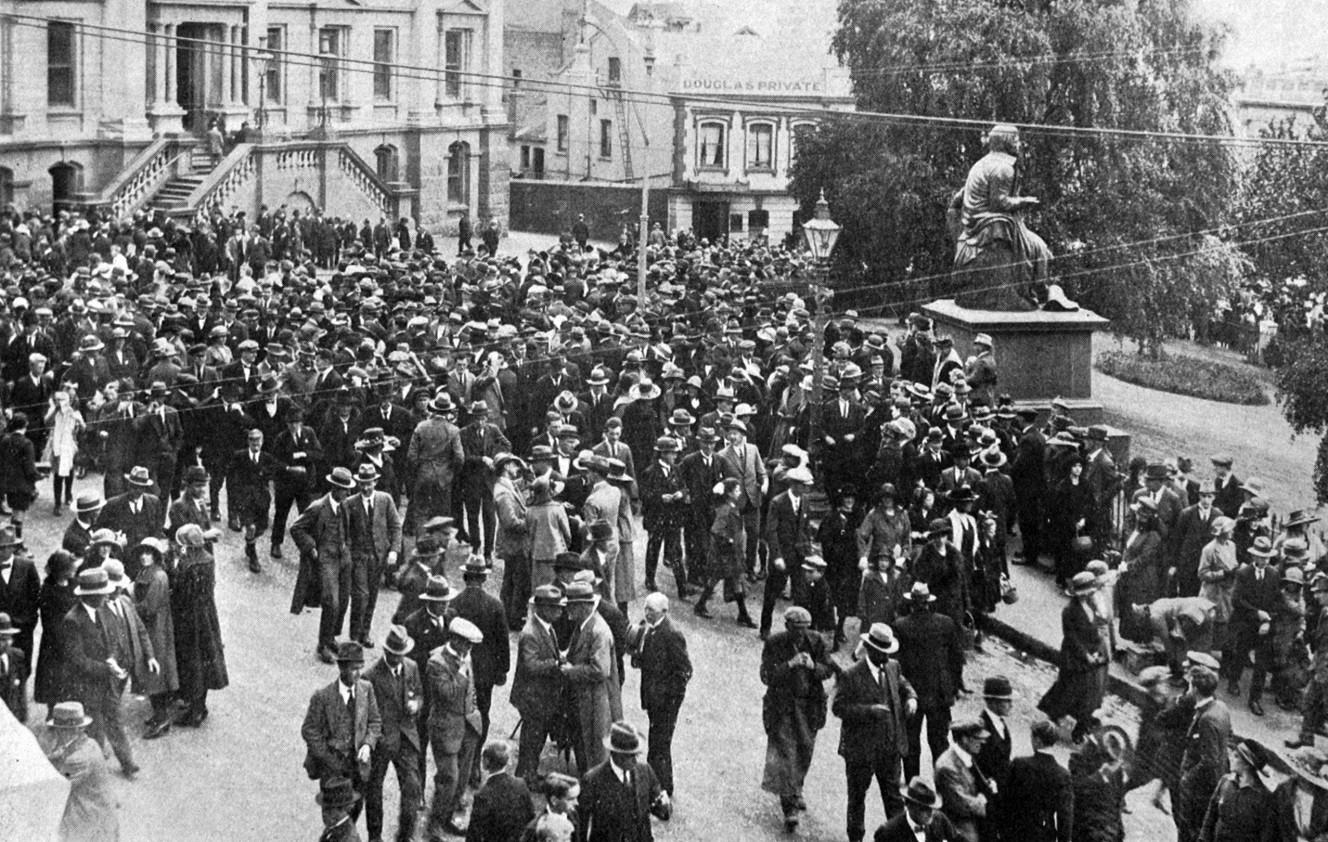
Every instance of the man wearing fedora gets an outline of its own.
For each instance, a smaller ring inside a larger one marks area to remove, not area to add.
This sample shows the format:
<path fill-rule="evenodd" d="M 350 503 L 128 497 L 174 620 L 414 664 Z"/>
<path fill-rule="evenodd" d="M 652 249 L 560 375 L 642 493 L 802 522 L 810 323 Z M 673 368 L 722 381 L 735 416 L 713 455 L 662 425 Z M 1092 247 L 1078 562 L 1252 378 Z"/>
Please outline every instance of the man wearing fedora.
<path fill-rule="evenodd" d="M 67 645 L 64 655 L 76 696 L 90 716 L 91 735 L 101 744 L 109 742 L 126 776 L 132 776 L 139 770 L 121 720 L 120 699 L 130 675 L 127 666 L 117 663 L 113 646 L 114 619 L 105 605 L 106 599 L 117 590 L 103 567 L 95 567 L 79 572 L 75 594 L 81 602 L 64 617 L 64 635 Z"/>
<path fill-rule="evenodd" d="M 608 757 L 584 775 L 578 805 L 580 828 L 586 842 L 649 842 L 653 841 L 652 816 L 667 821 L 671 816 L 671 799 L 659 782 L 650 766 L 639 759 L 642 750 L 640 734 L 624 720 L 613 723 L 603 742 Z"/>
<path fill-rule="evenodd" d="M 603 743 L 611 724 L 622 715 L 621 687 L 615 654 L 614 638 L 609 625 L 597 609 L 600 597 L 589 582 L 573 581 L 562 590 L 567 601 L 566 612 L 572 628 L 566 656 L 559 668 L 564 681 L 571 689 L 575 705 L 577 739 L 574 749 L 578 769 L 583 773 L 604 760 L 605 754 Z"/>
<path fill-rule="evenodd" d="M 171 393 L 166 383 L 160 380 L 153 381 L 147 391 L 148 404 L 142 413 L 133 420 L 137 438 L 136 455 L 136 465 L 146 466 L 162 498 L 169 499 L 173 496 L 178 453 L 184 442 L 184 431 L 177 410 L 168 404 Z"/>
<path fill-rule="evenodd" d="M 436 515 L 453 516 L 452 491 L 455 477 L 464 460 L 464 451 L 459 430 L 455 424 L 456 407 L 447 391 L 440 391 L 428 405 L 429 417 L 420 423 L 411 437 L 407 455 L 407 476 L 412 478 L 410 523 L 420 523 Z"/>
<path fill-rule="evenodd" d="M 123 494 L 109 499 L 99 513 L 95 525 L 96 529 L 105 528 L 125 535 L 125 547 L 136 547 L 147 537 L 164 538 L 165 510 L 160 498 L 149 492 L 153 485 L 153 480 L 148 468 L 141 466 L 136 466 L 124 477 L 128 490 Z M 139 571 L 138 560 L 126 558 L 126 574 L 135 579 Z"/>
<path fill-rule="evenodd" d="M 877 829 L 874 835 L 874 842 L 958 842 L 959 837 L 946 815 L 941 810 L 941 800 L 934 790 L 919 777 L 913 777 L 902 794 L 904 811 L 890 818 Z"/>
<path fill-rule="evenodd" d="M 474 624 L 463 618 L 454 618 L 449 622 L 447 642 L 431 654 L 426 667 L 425 684 L 430 706 L 428 717 L 429 738 L 436 766 L 433 797 L 428 822 L 428 838 L 436 841 L 444 832 L 456 835 L 462 834 L 454 822 L 469 780 L 474 756 L 479 747 L 482 719 L 476 706 L 473 668 L 470 656 L 474 646 L 483 642 L 483 634 Z"/>
<path fill-rule="evenodd" d="M 905 776 L 912 778 L 918 774 L 921 764 L 921 738 L 924 718 L 926 722 L 927 740 L 934 763 L 946 747 L 952 707 L 963 680 L 964 653 L 959 628 L 950 616 L 933 611 L 937 600 L 925 581 L 917 581 L 903 597 L 911 610 L 895 622 L 894 633 L 899 642 L 898 664 L 915 693 L 917 712 L 907 720 L 907 750 L 904 755 Z"/>
<path fill-rule="evenodd" d="M 472 648 L 471 653 L 476 700 L 482 721 L 480 744 L 486 743 L 489 732 L 490 712 L 494 686 L 505 686 L 511 666 L 509 625 L 501 600 L 483 590 L 490 570 L 478 556 L 472 555 L 462 569 L 464 587 L 450 605 L 454 616 L 466 619 L 480 629 L 484 639 Z M 470 780 L 476 785 L 479 780 L 479 759 L 477 754 Z"/>
<path fill-rule="evenodd" d="M 741 495 L 738 502 L 738 510 L 743 519 L 746 533 L 746 566 L 749 577 L 756 576 L 758 571 L 758 545 L 761 539 L 761 516 L 762 502 L 769 487 L 769 479 L 764 462 L 757 447 L 747 442 L 749 430 L 744 422 L 734 419 L 726 424 L 725 434 L 728 444 L 720 453 L 720 457 L 727 463 L 728 475 L 738 479 L 741 486 Z M 767 549 L 772 559 L 778 551 L 772 542 Z M 769 622 L 762 626 L 768 630 Z"/>
<path fill-rule="evenodd" d="M 460 432 L 464 458 L 458 477 L 460 500 L 456 502 L 458 523 L 464 508 L 465 535 L 475 553 L 479 553 L 483 547 L 485 558 L 491 563 L 494 556 L 494 543 L 496 528 L 496 515 L 494 501 L 495 470 L 493 461 L 499 454 L 512 452 L 512 446 L 502 429 L 490 420 L 491 409 L 485 400 L 476 400 L 469 405 L 470 421 Z"/>
<path fill-rule="evenodd" d="M 727 462 L 718 456 L 715 448 L 721 439 L 714 428 L 702 426 L 695 437 L 697 450 L 682 457 L 678 464 L 678 471 L 686 490 L 683 532 L 689 581 L 704 588 L 707 578 L 706 573 L 709 555 L 710 534 L 719 500 L 712 490 L 728 475 Z"/>
<path fill-rule="evenodd" d="M 292 404 L 285 413 L 285 429 L 278 433 L 270 453 L 281 468 L 273 475 L 273 489 L 275 493 L 275 505 L 272 524 L 271 557 L 280 560 L 290 511 L 293 505 L 301 513 L 314 499 L 319 467 L 323 462 L 322 447 L 313 429 L 304 424 L 304 409 L 297 404 Z"/>
<path fill-rule="evenodd" d="M 62 537 L 61 548 L 78 558 L 82 558 L 91 544 L 95 523 L 100 512 L 104 505 L 101 495 L 95 492 L 84 492 L 76 498 L 74 508 L 75 517 L 66 528 Z"/>
<path fill-rule="evenodd" d="M 517 776 L 532 784 L 538 773 L 539 759 L 555 719 L 562 710 L 562 690 L 564 685 L 561 668 L 564 661 L 560 642 L 554 626 L 563 614 L 567 602 L 562 589 L 553 585 L 537 586 L 530 600 L 531 608 L 518 640 L 517 659 L 510 700 L 521 716 L 521 730 Z"/>
<path fill-rule="evenodd" d="M 1175 569 L 1175 593 L 1184 596 L 1193 596 L 1199 593 L 1200 585 L 1199 568 L 1203 550 L 1212 539 L 1214 522 L 1223 514 L 1213 504 L 1216 494 L 1216 487 L 1209 481 L 1198 486 L 1197 502 L 1182 509 L 1178 517 L 1172 533 L 1172 565 Z"/>
<path fill-rule="evenodd" d="M 788 487 L 771 501 L 766 517 L 766 541 L 769 553 L 769 570 L 764 590 L 760 629 L 761 638 L 766 638 L 770 633 L 775 604 L 788 583 L 793 601 L 797 603 L 802 599 L 805 582 L 802 566 L 811 550 L 811 532 L 806 492 L 811 488 L 814 480 L 809 469 L 800 466 L 787 471 L 783 478 Z"/>
<path fill-rule="evenodd" d="M 655 442 L 656 461 L 646 468 L 641 477 L 641 507 L 644 527 L 648 534 L 645 563 L 645 582 L 647 590 L 656 591 L 656 574 L 661 554 L 665 563 L 673 572 L 679 599 L 684 599 L 691 594 L 686 568 L 683 563 L 682 532 L 687 505 L 688 490 L 677 462 L 682 449 L 678 439 L 664 435 Z"/>
<path fill-rule="evenodd" d="M 101 749 L 86 731 L 94 722 L 85 712 L 84 705 L 76 701 L 65 701 L 55 704 L 46 723 L 48 729 L 40 738 L 41 748 L 56 771 L 69 781 L 70 787 L 59 830 L 59 838 L 63 840 L 119 840 L 117 800 L 111 786 L 105 758 Z"/>
<path fill-rule="evenodd" d="M 383 643 L 383 655 L 362 677 L 372 686 L 382 722 L 382 734 L 371 753 L 371 766 L 365 789 L 367 831 L 371 840 L 381 839 L 384 818 L 383 786 L 389 766 L 395 770 L 400 794 L 396 842 L 409 842 L 413 836 L 422 796 L 420 716 L 424 693 L 418 664 L 408 656 L 416 645 L 403 626 L 392 625 Z"/>
<path fill-rule="evenodd" d="M 337 467 L 325 479 L 331 488 L 328 493 L 311 504 L 297 519 L 290 529 L 291 536 L 301 552 L 301 567 L 296 584 L 296 597 L 291 604 L 306 605 L 312 588 L 318 587 L 320 612 L 317 654 L 326 663 L 334 663 L 337 638 L 341 631 L 349 603 L 352 588 L 353 566 L 350 545 L 349 515 L 345 509 L 352 504 L 347 499 L 355 489 L 355 480 L 348 469 Z"/>
<path fill-rule="evenodd" d="M 269 484 L 282 469 L 281 465 L 264 447 L 264 433 L 256 428 L 247 432 L 247 448 L 232 453 L 227 464 L 228 507 L 230 515 L 243 530 L 246 557 L 250 571 L 259 574 L 261 570 L 257 555 L 256 542 L 268 528 L 271 499 Z M 290 531 L 294 539 L 294 525 Z"/>
<path fill-rule="evenodd" d="M 907 750 L 906 720 L 917 713 L 917 695 L 902 673 L 899 663 L 889 658 L 901 646 L 886 623 L 874 623 L 867 632 L 860 635 L 866 656 L 838 676 L 832 711 L 842 722 L 838 752 L 844 759 L 847 784 L 847 834 L 850 842 L 861 842 L 865 835 L 865 797 L 873 779 L 877 781 L 887 816 L 892 818 L 902 812 L 904 805 L 900 792 L 903 782 L 901 761 Z"/>
<path fill-rule="evenodd" d="M 400 621 L 415 645 L 408 655 L 416 665 L 421 676 L 425 674 L 430 654 L 448 641 L 449 604 L 458 594 L 445 577 L 431 574 L 419 599 L 419 608 Z M 429 743 L 428 732 L 428 716 L 430 708 L 430 698 L 426 689 L 418 722 L 420 739 L 420 773 L 423 780 Z"/>
<path fill-rule="evenodd" d="M 19 696 L 23 694 L 23 686 L 35 660 L 35 651 L 33 647 L 34 634 L 39 620 L 41 596 L 41 579 L 31 558 L 27 553 L 19 554 L 21 543 L 11 527 L 0 527 L 0 612 L 7 614 L 12 623 L 13 644 L 22 652 L 26 659 L 26 667 L 20 674 Z"/>
<path fill-rule="evenodd" d="M 306 745 L 305 769 L 311 779 L 347 778 L 362 790 L 371 770 L 372 753 L 382 736 L 382 721 L 373 685 L 362 677 L 364 661 L 363 647 L 357 642 L 349 641 L 339 644 L 335 657 L 338 670 L 338 679 L 313 692 L 301 728 L 301 736 Z M 358 818 L 358 804 L 352 813 L 352 819 Z"/>
<path fill-rule="evenodd" d="M 370 649 L 373 645 L 370 630 L 383 573 L 396 567 L 402 540 L 402 523 L 392 496 L 375 488 L 380 475 L 371 463 L 362 463 L 354 477 L 359 493 L 347 499 L 345 503 L 348 515 L 348 535 L 352 564 L 350 636 Z"/>
<path fill-rule="evenodd" d="M 494 467 L 497 477 L 493 490 L 497 525 L 494 543 L 494 556 L 503 560 L 503 577 L 500 594 L 509 627 L 513 631 L 518 623 L 531 587 L 532 569 L 530 525 L 528 521 L 526 497 L 517 485 L 527 466 L 521 458 L 511 453 L 500 453 L 494 460 Z"/>

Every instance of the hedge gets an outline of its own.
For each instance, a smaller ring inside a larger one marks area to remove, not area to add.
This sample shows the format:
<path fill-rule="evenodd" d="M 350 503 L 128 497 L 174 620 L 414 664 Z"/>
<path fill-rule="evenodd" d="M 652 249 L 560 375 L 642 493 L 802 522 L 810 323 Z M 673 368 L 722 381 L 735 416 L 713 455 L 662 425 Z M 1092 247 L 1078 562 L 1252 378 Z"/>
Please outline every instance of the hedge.
<path fill-rule="evenodd" d="M 1095 364 L 1096 368 L 1103 373 L 1132 384 L 1157 390 L 1215 401 L 1244 405 L 1265 405 L 1271 402 L 1264 387 L 1256 377 L 1227 364 L 1202 360 L 1194 357 L 1165 355 L 1156 359 L 1125 351 L 1110 351 L 1100 354 Z"/>

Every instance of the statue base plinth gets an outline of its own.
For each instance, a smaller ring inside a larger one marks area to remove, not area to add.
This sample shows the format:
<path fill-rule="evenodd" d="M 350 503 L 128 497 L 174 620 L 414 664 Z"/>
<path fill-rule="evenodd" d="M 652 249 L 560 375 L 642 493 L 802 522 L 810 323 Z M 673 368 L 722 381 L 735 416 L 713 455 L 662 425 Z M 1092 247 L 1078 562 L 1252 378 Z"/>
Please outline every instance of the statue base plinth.
<path fill-rule="evenodd" d="M 1102 421 L 1103 409 L 1092 395 L 1092 333 L 1107 327 L 1111 322 L 1090 311 L 1059 312 L 1039 310 L 1021 312 L 975 309 L 958 306 L 951 298 L 924 305 L 923 312 L 934 320 L 938 332 L 950 335 L 960 356 L 965 358 L 976 353 L 972 340 L 980 333 L 991 335 L 998 372 L 997 394 L 1009 394 L 1018 405 L 1046 409 L 1054 397 L 1065 399 L 1077 424 L 1094 424 Z"/>

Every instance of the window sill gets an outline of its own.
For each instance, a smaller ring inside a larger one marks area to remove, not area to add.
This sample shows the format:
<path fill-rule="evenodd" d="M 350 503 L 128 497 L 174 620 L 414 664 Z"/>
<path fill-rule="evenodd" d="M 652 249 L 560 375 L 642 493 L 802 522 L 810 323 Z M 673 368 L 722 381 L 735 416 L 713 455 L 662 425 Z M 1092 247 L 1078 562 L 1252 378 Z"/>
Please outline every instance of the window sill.
<path fill-rule="evenodd" d="M 53 107 L 49 106 L 46 113 L 47 119 L 54 119 L 83 118 L 83 112 L 72 108 L 62 107 Z"/>
<path fill-rule="evenodd" d="M 727 167 L 722 165 L 700 165 L 696 168 L 698 172 L 707 172 L 722 173 L 726 174 L 728 171 Z"/>
<path fill-rule="evenodd" d="M 746 174 L 768 175 L 772 176 L 776 174 L 776 170 L 772 167 L 750 167 L 745 170 Z"/>

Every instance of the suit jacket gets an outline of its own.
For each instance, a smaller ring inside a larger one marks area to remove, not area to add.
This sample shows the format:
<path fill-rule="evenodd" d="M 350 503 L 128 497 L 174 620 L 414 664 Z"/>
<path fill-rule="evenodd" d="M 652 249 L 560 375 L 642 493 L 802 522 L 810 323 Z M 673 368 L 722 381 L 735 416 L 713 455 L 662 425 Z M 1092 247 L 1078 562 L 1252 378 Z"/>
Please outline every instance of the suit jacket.
<path fill-rule="evenodd" d="M 1016 758 L 1011 762 L 1008 782 L 1000 790 L 1001 803 L 1007 805 L 1003 811 L 1002 834 L 1004 838 L 1029 842 L 1071 842 L 1074 814 L 1073 788 L 1070 774 L 1050 753 L 1036 752 L 1031 756 Z"/>
<path fill-rule="evenodd" d="M 637 761 L 631 772 L 631 789 L 618 778 L 609 760 L 591 769 L 583 779 L 578 808 L 582 831 L 586 842 L 652 842 L 653 834 L 650 818 L 652 814 L 666 820 L 670 814 L 670 808 L 654 806 L 662 790 L 653 770 L 644 762 Z"/>
<path fill-rule="evenodd" d="M 1192 783 L 1193 791 L 1206 798 L 1216 788 L 1218 780 L 1229 771 L 1228 742 L 1231 736 L 1231 725 L 1229 711 L 1222 701 L 1215 699 L 1196 712 L 1185 735 L 1180 769 L 1183 788 L 1187 782 Z"/>
<path fill-rule="evenodd" d="M 471 814 L 465 837 L 467 842 L 514 842 L 519 839 L 525 827 L 535 816 L 530 793 L 525 782 L 505 771 L 489 777 L 473 797 Z"/>
<path fill-rule="evenodd" d="M 290 535 L 303 555 L 312 558 L 316 553 L 317 561 L 324 567 L 337 567 L 351 564 L 349 537 L 349 520 L 346 501 L 341 502 L 339 512 L 333 513 L 330 495 L 324 495 L 304 510 L 290 528 Z"/>
<path fill-rule="evenodd" d="M 950 616 L 929 611 L 916 611 L 897 620 L 894 629 L 901 645 L 897 657 L 903 674 L 915 692 L 920 711 L 952 706 L 962 679 L 964 656 L 958 627 Z"/>
<path fill-rule="evenodd" d="M 685 638 L 666 615 L 654 629 L 648 629 L 643 623 L 632 631 L 629 647 L 633 652 L 632 664 L 641 670 L 640 700 L 642 709 L 649 714 L 654 710 L 677 710 L 684 698 L 687 685 L 693 674 Z"/>
<path fill-rule="evenodd" d="M 147 465 L 155 469 L 162 458 L 175 458 L 184 440 L 184 433 L 178 412 L 174 408 L 167 406 L 164 410 L 164 418 L 156 412 L 145 412 L 135 417 L 134 425 L 137 436 L 136 452 L 139 463 Z M 165 486 L 170 484 L 174 477 L 153 477 L 159 485 Z"/>
<path fill-rule="evenodd" d="M 98 610 L 96 623 L 80 601 L 64 618 L 62 639 L 65 647 L 60 659 L 66 664 L 77 698 L 86 702 L 108 694 L 117 694 L 123 686 L 113 675 L 107 660 L 115 655 L 112 621 L 104 606 Z"/>
<path fill-rule="evenodd" d="M 482 720 L 476 705 L 476 696 L 472 670 L 469 664 L 455 655 L 447 647 L 441 647 L 431 654 L 426 667 L 426 685 L 430 702 L 429 723 L 430 733 L 438 735 L 444 751 L 455 753 L 459 751 L 467 729 L 478 737 L 482 729 Z"/>
<path fill-rule="evenodd" d="M 899 662 L 891 660 L 882 665 L 883 682 L 874 679 L 868 661 L 864 658 L 842 673 L 838 678 L 832 712 L 842 720 L 838 752 L 849 763 L 887 763 L 902 757 L 907 750 L 906 701 L 918 698 L 913 688 L 902 673 Z M 889 710 L 883 713 L 873 707 L 880 704 L 888 705 Z"/>
<path fill-rule="evenodd" d="M 717 454 L 713 454 L 707 467 L 704 456 L 699 451 L 687 455 L 679 461 L 678 466 L 683 482 L 689 493 L 689 504 L 693 512 L 703 515 L 713 512 L 717 507 L 717 498 L 713 492 L 714 486 L 729 475 L 730 463 Z"/>
<path fill-rule="evenodd" d="M 1046 439 L 1036 427 L 1030 425 L 1021 435 L 1010 468 L 1010 475 L 1020 502 L 1040 500 L 1046 490 L 1045 457 Z"/>
<path fill-rule="evenodd" d="M 96 529 L 107 528 L 125 533 L 127 549 L 135 547 L 146 537 L 164 537 L 165 509 L 159 498 L 151 494 L 144 494 L 141 499 L 141 505 L 138 515 L 132 513 L 130 493 L 126 493 L 112 498 L 105 503 L 94 525 Z M 130 573 L 131 564 L 126 564 L 126 572 Z M 134 564 L 133 576 L 137 574 L 137 564 Z"/>
<path fill-rule="evenodd" d="M 1281 604 L 1281 576 L 1272 564 L 1265 567 L 1262 582 L 1258 579 L 1256 570 L 1253 565 L 1247 563 L 1238 568 L 1235 574 L 1232 601 L 1233 611 L 1231 620 L 1234 624 L 1247 631 L 1255 631 L 1260 623 L 1257 612 L 1263 611 L 1273 617 Z"/>
<path fill-rule="evenodd" d="M 350 496 L 343 503 L 346 509 L 349 528 L 348 537 L 353 561 L 357 563 L 382 565 L 385 561 L 389 552 L 400 551 L 402 539 L 402 522 L 392 496 L 382 491 L 373 491 L 372 498 L 373 519 L 371 524 L 365 509 L 364 498 L 361 494 Z"/>
<path fill-rule="evenodd" d="M 952 823 L 959 836 L 968 842 L 979 842 L 979 825 L 987 816 L 986 794 L 973 767 L 965 766 L 952 745 L 936 760 L 934 773 L 936 790 L 942 801 L 941 808 Z"/>
<path fill-rule="evenodd" d="M 451 620 L 446 614 L 441 618 L 441 622 L 428 612 L 426 607 L 422 606 L 405 617 L 402 623 L 415 645 L 409 656 L 417 665 L 423 678 L 431 653 L 447 642 L 446 624 Z M 426 701 L 428 689 L 426 685 Z"/>
<path fill-rule="evenodd" d="M 741 511 L 761 507 L 763 491 L 761 487 L 767 483 L 766 468 L 755 445 L 748 443 L 743 446 L 742 455 L 731 445 L 720 451 L 720 455 L 728 464 L 729 470 L 728 475 L 740 479 L 743 493 L 738 505 Z"/>
<path fill-rule="evenodd" d="M 676 463 L 668 469 L 667 475 L 660 461 L 654 461 L 644 471 L 640 480 L 641 507 L 644 527 L 649 530 L 661 527 L 666 520 L 671 520 L 674 526 L 681 525 L 680 516 L 686 509 L 687 505 L 685 497 L 676 500 L 664 501 L 662 495 L 688 491 L 681 471 Z"/>
<path fill-rule="evenodd" d="M 800 566 L 811 547 L 811 539 L 808 516 L 809 500 L 803 494 L 796 515 L 789 492 L 785 491 L 776 496 L 771 502 L 766 518 L 766 539 L 773 557 L 783 558 L 787 569 L 791 570 L 796 566 Z"/>
<path fill-rule="evenodd" d="M 494 556 L 508 560 L 523 559 L 530 551 L 530 535 L 526 518 L 527 506 L 524 496 L 506 479 L 501 479 L 494 485 L 494 498 L 498 525 L 494 545 Z"/>
<path fill-rule="evenodd" d="M 418 665 L 409 658 L 404 658 L 401 667 L 401 680 L 394 677 L 385 658 L 381 658 L 361 677 L 373 686 L 375 699 L 381 719 L 381 737 L 375 749 L 385 751 L 390 758 L 398 754 L 403 740 L 411 744 L 418 751 L 422 749 L 417 724 L 417 714 L 409 712 L 406 704 L 409 699 L 423 700 L 423 686 Z"/>
<path fill-rule="evenodd" d="M 381 404 L 366 408 L 360 419 L 361 430 L 376 427 L 382 428 L 387 436 L 394 436 L 404 443 L 408 441 L 419 421 L 409 409 L 394 403 L 386 414 Z M 340 384 L 340 375 L 332 373 Z"/>
<path fill-rule="evenodd" d="M 318 485 L 323 458 L 322 447 L 313 429 L 302 424 L 298 435 L 293 438 L 289 429 L 283 429 L 277 436 L 271 450 L 272 457 L 286 470 L 278 472 L 275 477 L 277 486 L 288 490 L 292 493 L 311 491 Z M 303 477 L 290 473 L 291 468 L 303 468 L 305 472 Z"/>
<path fill-rule="evenodd" d="M 1241 481 L 1233 474 L 1229 474 L 1225 482 L 1216 481 L 1217 491 L 1213 504 L 1223 515 L 1234 519 L 1237 515 L 1241 506 L 1244 502 L 1244 498 Z"/>
<path fill-rule="evenodd" d="M 491 687 L 505 682 L 511 667 L 511 657 L 508 626 L 505 611 L 501 600 L 485 591 L 479 586 L 468 585 L 449 604 L 450 612 L 475 624 L 483 634 L 483 642 L 471 648 L 471 657 L 476 687 Z"/>
<path fill-rule="evenodd" d="M 266 451 L 260 451 L 256 464 L 247 447 L 232 453 L 228 466 L 227 482 L 229 499 L 230 490 L 234 489 L 238 495 L 256 495 L 261 498 L 268 493 L 267 485 L 281 470 L 281 464 Z"/>
<path fill-rule="evenodd" d="M 27 647 L 21 643 L 17 644 L 28 654 L 30 664 L 32 660 L 31 645 L 31 636 L 38 623 L 41 584 L 39 575 L 32 561 L 14 556 L 7 584 L 0 575 L 0 612 L 7 613 L 14 624 L 27 639 Z"/>
<path fill-rule="evenodd" d="M 551 714 L 561 701 L 562 679 L 559 663 L 559 645 L 550 626 L 548 630 L 532 613 L 521 632 L 518 642 L 517 663 L 511 693 L 511 702 L 524 716 L 529 711 L 538 711 Z"/>
<path fill-rule="evenodd" d="M 341 697 L 338 679 L 314 692 L 300 730 L 307 749 L 304 767 L 312 780 L 335 776 L 353 777 L 358 763 L 357 756 L 361 747 L 367 745 L 373 750 L 382 736 L 382 721 L 372 684 L 362 679 L 356 682 L 354 692 L 356 702 L 355 721 L 351 721 L 350 710 Z"/>
<path fill-rule="evenodd" d="M 995 782 L 998 786 L 999 796 L 1004 797 L 1005 783 L 1009 775 L 1011 762 L 1012 742 L 1009 723 L 1005 722 L 1004 732 L 998 732 L 993 721 L 995 715 L 985 708 L 980 716 L 990 734 L 975 759 L 979 768 L 987 779 Z"/>
<path fill-rule="evenodd" d="M 874 842 L 917 842 L 917 838 L 908 822 L 906 814 L 901 813 L 880 826 L 874 834 Z M 925 842 L 957 842 L 960 838 L 954 827 L 944 813 L 935 812 L 925 832 Z"/>
<path fill-rule="evenodd" d="M 1202 515 L 1198 505 L 1192 505 L 1184 508 L 1180 513 L 1171 534 L 1171 545 L 1178 570 L 1178 577 L 1188 581 L 1197 589 L 1199 581 L 1198 568 L 1203 548 L 1213 537 L 1211 527 L 1216 518 L 1222 516 L 1221 511 L 1214 506 L 1210 506 L 1206 517 Z"/>

